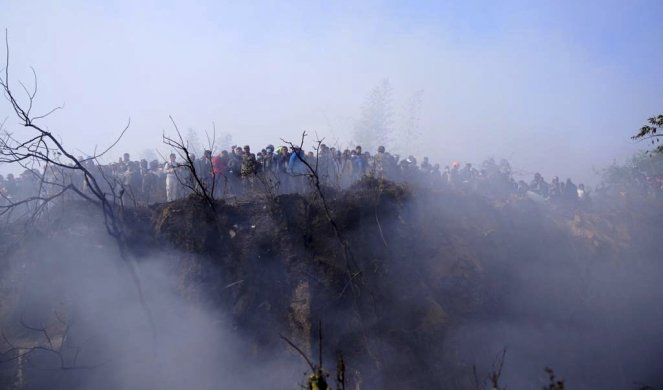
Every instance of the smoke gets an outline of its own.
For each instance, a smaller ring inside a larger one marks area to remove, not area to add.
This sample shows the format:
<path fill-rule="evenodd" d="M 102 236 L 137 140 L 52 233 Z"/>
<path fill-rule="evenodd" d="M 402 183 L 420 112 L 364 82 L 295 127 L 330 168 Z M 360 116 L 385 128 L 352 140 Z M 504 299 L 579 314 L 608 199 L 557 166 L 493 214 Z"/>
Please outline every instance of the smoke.
<path fill-rule="evenodd" d="M 544 368 L 551 367 L 570 388 L 627 388 L 636 383 L 660 386 L 663 339 L 659 324 L 663 318 L 658 238 L 663 233 L 656 201 L 574 204 L 538 203 L 509 194 L 501 200 L 470 192 L 463 187 L 432 192 L 420 189 L 410 197 L 400 197 L 397 189 L 386 183 L 378 202 L 363 181 L 339 204 L 329 200 L 338 226 L 349 243 L 357 269 L 362 271 L 360 293 L 354 296 L 348 288 L 339 245 L 314 205 L 306 205 L 306 198 L 288 195 L 281 199 L 283 221 L 255 204 L 224 206 L 214 227 L 203 216 L 192 198 L 168 208 L 169 237 L 176 242 L 178 232 L 216 254 L 204 261 L 172 249 L 155 250 L 137 259 L 147 311 L 139 302 L 137 288 L 99 221 L 72 207 L 40 228 L 7 261 L 10 267 L 2 279 L 2 324 L 10 342 L 27 346 L 51 344 L 36 328 L 47 327 L 55 347 L 62 344 L 57 335 L 68 334 L 61 355 L 39 350 L 20 362 L 26 388 L 289 388 L 300 381 L 306 365 L 279 342 L 278 330 L 296 324 L 305 338 L 318 318 L 325 322 L 325 367 L 329 370 L 336 351 L 345 353 L 349 378 L 363 383 L 364 388 L 431 387 L 471 388 L 473 364 L 482 378 L 505 347 L 507 352 L 500 384 L 515 388 L 529 388 L 545 384 Z M 242 294 L 228 294 L 230 303 L 218 299 L 224 284 L 224 271 L 242 274 Z M 1 366 L 11 381 L 18 377 L 14 360 Z M 232 228 L 231 238 L 213 236 L 215 226 L 224 235 Z"/>
<path fill-rule="evenodd" d="M 29 389 L 49 388 L 54 389 L 143 389 L 147 388 L 180 389 L 185 388 L 208 389 L 288 388 L 301 381 L 304 369 L 300 360 L 291 354 L 274 354 L 244 341 L 242 330 L 236 328 L 219 306 L 212 305 L 205 291 L 183 291 L 181 254 L 171 251 L 151 254 L 138 260 L 139 278 L 146 306 L 140 304 L 137 287 L 116 251 L 114 242 L 84 222 L 68 226 L 57 232 L 44 232 L 29 238 L 21 251 L 6 261 L 2 280 L 3 294 L 2 329 L 8 341 L 16 346 L 31 347 L 38 346 L 58 350 L 59 354 L 42 350 L 35 350 L 21 359 L 8 361 L 0 365 L 6 385 Z M 47 329 L 48 338 L 36 329 Z M 9 347 L 3 344 L 2 352 Z M 2 359 L 13 357 L 9 354 Z"/>
<path fill-rule="evenodd" d="M 543 368 L 549 367 L 572 388 L 633 388 L 637 383 L 657 387 L 662 384 L 663 334 L 660 329 L 663 313 L 659 297 L 663 294 L 660 281 L 663 274 L 656 237 L 661 233 L 661 225 L 655 214 L 649 215 L 632 208 L 620 211 L 631 217 L 639 215 L 639 222 L 630 223 L 627 247 L 610 246 L 606 242 L 590 244 L 588 250 L 580 237 L 568 237 L 569 218 L 582 218 L 585 224 L 592 215 L 577 210 L 560 226 L 553 216 L 560 211 L 531 210 L 514 218 L 512 229 L 518 230 L 526 223 L 532 234 L 493 233 L 479 243 L 487 251 L 481 254 L 489 296 L 484 306 L 453 329 L 447 341 L 447 348 L 459 353 L 458 357 L 469 364 L 476 364 L 480 373 L 493 372 L 496 359 L 506 347 L 506 357 L 500 383 L 511 388 L 526 388 L 541 387 L 549 382 Z M 590 228 L 590 235 L 621 224 L 604 209 L 599 212 L 604 221 Z M 509 248 L 504 251 L 494 251 L 496 247 Z M 613 229 L 612 239 L 620 239 Z"/>

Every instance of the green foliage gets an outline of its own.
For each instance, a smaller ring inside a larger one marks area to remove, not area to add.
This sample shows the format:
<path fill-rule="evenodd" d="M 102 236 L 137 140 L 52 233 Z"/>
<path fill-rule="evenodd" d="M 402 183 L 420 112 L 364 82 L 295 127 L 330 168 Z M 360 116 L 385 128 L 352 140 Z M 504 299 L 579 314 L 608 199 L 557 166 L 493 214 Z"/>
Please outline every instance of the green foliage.
<path fill-rule="evenodd" d="M 307 386 L 307 390 L 331 390 L 331 387 L 327 383 L 323 373 L 322 374 L 321 370 L 316 370 L 316 372 L 310 375 L 308 379 Z"/>
<path fill-rule="evenodd" d="M 660 130 L 663 130 L 663 114 L 656 116 L 648 118 L 648 124 L 641 127 L 638 133 L 631 137 L 632 139 L 637 140 L 651 140 L 652 145 L 658 143 L 663 135 Z M 659 153 L 663 153 L 663 145 L 658 145 L 654 150 Z"/>
<path fill-rule="evenodd" d="M 613 164 L 602 172 L 602 180 L 605 185 L 614 186 L 623 186 L 644 185 L 647 179 L 657 177 L 663 176 L 663 153 L 657 153 L 653 154 L 645 152 L 642 152 L 633 156 L 632 158 L 622 165 Z"/>

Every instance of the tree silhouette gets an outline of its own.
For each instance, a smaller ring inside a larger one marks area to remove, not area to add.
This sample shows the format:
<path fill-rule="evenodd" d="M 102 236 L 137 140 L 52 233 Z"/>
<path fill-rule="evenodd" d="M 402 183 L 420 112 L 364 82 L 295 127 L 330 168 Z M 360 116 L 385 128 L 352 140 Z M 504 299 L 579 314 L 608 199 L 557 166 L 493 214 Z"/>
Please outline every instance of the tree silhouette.
<path fill-rule="evenodd" d="M 662 136 L 661 130 L 663 130 L 663 114 L 659 114 L 659 115 L 648 118 L 648 124 L 641 127 L 638 133 L 631 137 L 632 139 L 641 141 L 646 140 L 650 140 L 653 145 L 659 143 Z M 659 145 L 653 150 L 659 153 L 663 153 L 663 145 Z"/>
<path fill-rule="evenodd" d="M 355 141 L 367 151 L 375 151 L 379 145 L 387 145 L 392 140 L 393 124 L 392 92 L 392 88 L 388 79 L 384 79 L 375 87 L 371 91 L 365 101 L 361 111 L 361 116 L 355 125 Z"/>

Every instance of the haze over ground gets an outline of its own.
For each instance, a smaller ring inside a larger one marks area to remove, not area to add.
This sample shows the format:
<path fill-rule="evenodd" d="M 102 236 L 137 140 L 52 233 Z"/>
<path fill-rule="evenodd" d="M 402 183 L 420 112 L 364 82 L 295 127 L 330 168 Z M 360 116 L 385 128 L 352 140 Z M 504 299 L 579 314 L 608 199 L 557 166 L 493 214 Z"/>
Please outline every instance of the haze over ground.
<path fill-rule="evenodd" d="M 215 121 L 218 133 L 230 133 L 236 143 L 260 147 L 283 138 L 297 140 L 303 130 L 315 131 L 342 146 L 351 144 L 353 128 L 369 90 L 387 77 L 393 88 L 394 123 L 397 127 L 404 102 L 416 91 L 424 90 L 421 120 L 426 155 L 443 166 L 454 160 L 478 162 L 489 156 L 508 157 L 515 169 L 529 175 L 534 171 L 592 182 L 592 170 L 623 159 L 642 147 L 627 139 L 649 116 L 660 112 L 663 99 L 663 27 L 656 21 L 663 10 L 661 1 L 636 1 L 462 2 L 278 2 L 236 3 L 205 1 L 1 1 L 0 26 L 8 28 L 11 53 L 11 77 L 31 83 L 31 65 L 39 76 L 38 112 L 65 103 L 65 109 L 42 122 L 60 135 L 70 149 L 88 154 L 111 143 L 131 116 L 131 128 L 109 158 L 115 159 L 126 150 L 137 158 L 146 149 L 167 150 L 161 143 L 162 130 L 171 131 L 168 115 L 173 115 L 182 129 L 209 130 Z M 6 117 L 8 130 L 16 130 L 14 115 L 7 104 L 1 104 L 0 121 Z"/>

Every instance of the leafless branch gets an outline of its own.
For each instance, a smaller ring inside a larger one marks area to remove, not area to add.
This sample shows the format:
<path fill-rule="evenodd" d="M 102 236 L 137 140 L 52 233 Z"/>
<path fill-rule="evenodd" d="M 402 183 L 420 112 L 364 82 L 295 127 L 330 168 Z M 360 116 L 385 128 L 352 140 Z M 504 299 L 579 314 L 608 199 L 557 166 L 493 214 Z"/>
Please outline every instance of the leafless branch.
<path fill-rule="evenodd" d="M 37 79 L 34 70 L 35 86 L 33 92 L 29 92 L 25 85 L 21 85 L 28 95 L 28 106 L 21 105 L 10 86 L 9 62 L 10 56 L 8 33 L 5 29 L 6 58 L 4 72 L 4 78 L 0 77 L 0 85 L 8 102 L 19 120 L 22 130 L 15 135 L 5 130 L 0 137 L 0 162 L 11 164 L 23 164 L 27 162 L 34 164 L 59 168 L 70 177 L 80 175 L 85 188 L 80 188 L 72 183 L 59 185 L 59 190 L 55 194 L 44 196 L 40 193 L 21 200 L 13 200 L 2 209 L 1 213 L 31 202 L 38 202 L 37 211 L 44 209 L 48 203 L 70 191 L 74 192 L 81 198 L 99 207 L 102 213 L 105 227 L 109 235 L 115 239 L 121 256 L 128 266 L 129 271 L 137 289 L 140 302 L 147 316 L 154 334 L 154 323 L 145 302 L 140 281 L 137 274 L 135 261 L 129 256 L 127 240 L 115 203 L 109 200 L 105 191 L 87 163 L 93 161 L 115 146 L 128 129 L 130 123 L 121 131 L 117 140 L 101 154 L 96 154 L 87 159 L 78 159 L 64 146 L 64 142 L 47 128 L 36 124 L 37 120 L 44 118 L 62 107 L 57 107 L 42 115 L 32 117 L 31 112 L 37 89 Z"/>
<path fill-rule="evenodd" d="M 302 350 L 286 337 L 280 334 L 280 338 L 284 340 L 287 343 L 301 355 L 304 360 L 305 360 L 312 372 L 315 371 L 315 367 L 311 361 Z"/>
<path fill-rule="evenodd" d="M 300 154 L 307 134 L 304 130 L 298 149 L 292 142 L 280 139 L 295 149 L 296 156 L 300 162 L 304 164 L 307 170 L 306 174 L 310 179 L 322 204 L 326 217 L 332 228 L 336 238 L 343 249 L 346 266 L 346 270 L 348 277 L 348 282 L 352 288 L 353 292 L 358 296 L 360 291 L 354 280 L 360 273 L 353 270 L 355 267 L 353 257 L 348 244 L 342 236 L 341 232 L 330 208 L 321 185 L 320 179 L 317 170 L 317 161 L 319 157 L 319 150 L 322 143 L 320 139 L 316 141 L 316 167 L 314 167 Z M 345 287 L 340 294 L 341 297 L 345 291 Z"/>
<path fill-rule="evenodd" d="M 206 201 L 213 211 L 215 208 L 213 194 L 207 186 L 205 185 L 200 176 L 200 172 L 197 172 L 195 161 L 193 161 L 188 145 L 184 140 L 178 127 L 172 116 L 169 117 L 177 135 L 177 139 L 165 135 L 165 132 L 162 136 L 163 143 L 175 150 L 184 162 L 181 166 L 185 167 L 187 171 L 191 176 L 194 182 L 190 183 L 183 181 L 178 175 L 178 181 L 197 195 Z"/>
<path fill-rule="evenodd" d="M 492 388 L 492 390 L 500 390 L 499 381 L 501 377 L 506 354 L 507 350 L 508 349 L 504 348 L 500 356 L 499 355 L 493 365 L 493 371 L 490 373 L 489 378 Z"/>

